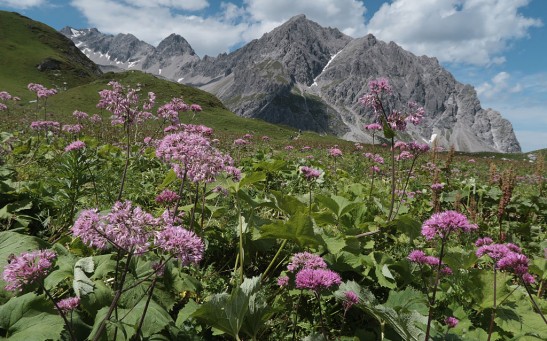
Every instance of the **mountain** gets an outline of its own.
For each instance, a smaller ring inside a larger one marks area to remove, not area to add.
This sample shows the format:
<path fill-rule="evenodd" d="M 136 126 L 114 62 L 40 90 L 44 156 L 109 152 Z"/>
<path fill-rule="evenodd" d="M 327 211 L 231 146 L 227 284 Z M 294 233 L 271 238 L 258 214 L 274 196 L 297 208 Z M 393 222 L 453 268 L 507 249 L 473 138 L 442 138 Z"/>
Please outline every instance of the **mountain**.
<path fill-rule="evenodd" d="M 404 106 L 409 101 L 414 101 L 426 108 L 426 117 L 421 125 L 410 128 L 403 138 L 429 141 L 436 137 L 438 145 L 448 147 L 453 144 L 457 150 L 471 152 L 485 151 L 504 152 L 520 152 L 520 147 L 510 123 L 493 109 L 482 109 L 474 87 L 460 83 L 433 58 L 414 55 L 392 42 L 385 43 L 370 35 L 357 39 L 345 35 L 335 28 L 324 28 L 300 14 L 261 37 L 230 53 L 199 59 L 185 40 L 169 37 L 155 48 L 129 35 L 108 36 L 94 29 L 86 30 L 63 29 L 63 33 L 68 36 L 90 57 L 101 55 L 105 64 L 138 69 L 157 74 L 169 79 L 201 88 L 219 97 L 228 108 L 240 116 L 258 118 L 274 123 L 285 124 L 304 130 L 335 134 L 349 140 L 369 142 L 372 137 L 361 126 L 373 121 L 373 114 L 357 102 L 366 91 L 369 80 L 381 77 L 388 78 L 395 93 L 394 107 Z"/>
<path fill-rule="evenodd" d="M 102 74 L 99 68 L 84 55 L 71 41 L 51 27 L 16 13 L 4 11 L 0 11 L 0 91 L 4 90 L 14 94 L 31 93 L 26 89 L 29 82 L 39 83 L 49 88 L 54 87 L 58 89 L 68 89 L 92 81 Z"/>
<path fill-rule="evenodd" d="M 70 27 L 65 27 L 59 32 L 71 39 L 74 43 L 88 58 L 101 67 L 102 71 L 120 71 L 128 69 L 134 69 L 157 75 L 172 75 L 184 65 L 200 59 L 187 41 L 179 35 L 173 34 L 166 38 L 156 47 L 138 39 L 135 35 L 127 34 L 107 35 L 100 32 L 96 29 L 82 29 L 78 30 Z"/>

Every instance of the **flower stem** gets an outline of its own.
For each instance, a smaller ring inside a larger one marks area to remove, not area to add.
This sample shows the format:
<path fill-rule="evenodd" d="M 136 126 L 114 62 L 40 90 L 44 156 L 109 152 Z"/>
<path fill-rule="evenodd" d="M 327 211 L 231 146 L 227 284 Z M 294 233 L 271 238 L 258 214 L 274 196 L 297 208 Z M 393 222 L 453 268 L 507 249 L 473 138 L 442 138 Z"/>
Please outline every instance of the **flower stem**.
<path fill-rule="evenodd" d="M 77 340 L 74 334 L 74 332 L 71 324 L 68 320 L 65 313 L 60 308 L 55 300 L 50 293 L 45 287 L 42 283 L 41 287 L 44 291 L 46 295 L 53 303 L 55 307 L 61 316 L 67 328 L 70 335 L 70 339 L 74 341 L 76 341 Z"/>

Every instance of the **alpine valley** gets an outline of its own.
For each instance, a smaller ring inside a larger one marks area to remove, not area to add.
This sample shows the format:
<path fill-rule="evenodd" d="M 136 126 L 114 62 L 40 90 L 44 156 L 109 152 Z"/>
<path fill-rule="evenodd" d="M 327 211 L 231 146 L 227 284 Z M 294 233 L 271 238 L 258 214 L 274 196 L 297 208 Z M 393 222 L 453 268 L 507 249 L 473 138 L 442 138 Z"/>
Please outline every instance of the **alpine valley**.
<path fill-rule="evenodd" d="M 367 90 L 369 80 L 381 77 L 388 78 L 396 95 L 396 106 L 404 106 L 409 100 L 425 107 L 426 116 L 420 125 L 410 127 L 402 138 L 430 141 L 436 139 L 437 145 L 448 147 L 453 145 L 456 150 L 470 152 L 488 151 L 509 153 L 521 151 L 511 124 L 495 110 L 482 108 L 474 88 L 459 82 L 433 58 L 413 55 L 393 42 L 388 43 L 378 40 L 372 34 L 355 40 L 334 28 L 325 28 L 299 14 L 282 25 L 228 54 L 224 53 L 215 57 L 205 56 L 201 59 L 181 35 L 173 34 L 166 38 L 155 47 L 130 34 L 106 35 L 95 29 L 77 29 L 66 27 L 60 32 L 70 38 L 81 51 L 104 71 L 141 70 L 177 82 L 200 88 L 217 96 L 230 110 L 243 117 L 258 118 L 272 123 L 288 125 L 299 129 L 334 134 L 348 140 L 371 143 L 372 137 L 362 126 L 373 121 L 375 115 L 357 101 Z"/>

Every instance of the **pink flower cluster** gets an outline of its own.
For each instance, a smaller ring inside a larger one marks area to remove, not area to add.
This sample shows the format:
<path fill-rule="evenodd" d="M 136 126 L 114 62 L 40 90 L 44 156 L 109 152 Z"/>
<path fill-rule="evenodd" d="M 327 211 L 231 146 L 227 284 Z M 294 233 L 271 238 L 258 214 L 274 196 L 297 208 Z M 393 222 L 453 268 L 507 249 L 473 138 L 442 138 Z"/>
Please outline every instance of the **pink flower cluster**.
<path fill-rule="evenodd" d="M 370 123 L 372 124 L 365 125 L 364 128 L 365 130 L 378 131 L 383 129 L 381 125 L 378 123 Z"/>
<path fill-rule="evenodd" d="M 44 278 L 48 273 L 51 268 L 56 257 L 56 254 L 50 250 L 39 250 L 35 251 L 22 253 L 18 256 L 14 256 L 9 259 L 7 264 L 4 269 L 3 274 L 3 279 L 7 284 L 4 288 L 9 291 L 21 291 L 25 285 L 31 284 L 37 280 Z"/>
<path fill-rule="evenodd" d="M 387 122 L 393 130 L 403 131 L 406 130 L 407 123 L 411 123 L 415 125 L 419 124 L 422 120 L 425 113 L 424 108 L 419 106 L 414 102 L 409 102 L 405 112 L 394 110 L 390 113 L 384 112 L 387 108 L 382 104 L 381 95 L 392 95 L 392 89 L 387 79 L 383 78 L 369 81 L 369 92 L 360 98 L 359 102 L 366 107 L 372 108 L 378 117 L 379 122 L 376 123 L 382 128 L 381 122 Z"/>
<path fill-rule="evenodd" d="M 73 115 L 74 119 L 75 118 L 79 121 L 81 121 L 89 119 L 89 115 L 86 113 L 82 111 L 75 110 L 72 115 Z"/>
<path fill-rule="evenodd" d="M 322 290 L 327 289 L 335 285 L 339 285 L 341 282 L 341 277 L 335 272 L 331 270 L 327 269 L 314 269 L 306 268 L 299 271 L 296 275 L 295 284 L 296 288 L 303 289 L 309 289 L 318 292 Z"/>
<path fill-rule="evenodd" d="M 158 203 L 167 203 L 167 204 L 176 202 L 181 197 L 176 193 L 168 189 L 164 189 L 154 200 Z"/>
<path fill-rule="evenodd" d="M 446 317 L 444 321 L 448 328 L 454 328 L 458 325 L 459 321 L 457 318 L 450 316 L 452 317 Z"/>
<path fill-rule="evenodd" d="M 354 305 L 359 303 L 359 296 L 353 291 L 347 291 L 344 293 L 344 297 L 343 306 L 345 311 L 349 310 L 350 307 Z"/>
<path fill-rule="evenodd" d="M 384 164 L 384 158 L 378 154 L 374 154 L 367 152 L 368 153 L 364 153 L 363 156 L 372 161 L 375 163 L 380 164 Z"/>
<path fill-rule="evenodd" d="M 335 158 L 340 157 L 344 154 L 342 152 L 339 148 L 335 147 L 331 147 L 333 148 L 329 148 L 328 151 L 329 156 L 333 157 Z"/>
<path fill-rule="evenodd" d="M 105 249 L 109 243 L 125 251 L 140 254 L 148 250 L 150 244 L 151 234 L 151 230 L 158 225 L 158 220 L 138 206 L 133 206 L 129 200 L 124 202 L 116 202 L 109 213 L 102 217 L 98 214 L 96 209 L 84 210 L 75 222 L 71 230 L 75 237 L 80 237 L 83 242 L 92 247 L 96 247 L 100 249 Z"/>
<path fill-rule="evenodd" d="M 28 90 L 35 92 L 38 98 L 50 97 L 51 96 L 57 94 L 57 90 L 53 88 L 49 89 L 40 84 L 34 83 L 29 83 L 27 86 Z"/>
<path fill-rule="evenodd" d="M 308 252 L 300 252 L 302 253 L 297 253 L 293 255 L 290 262 L 287 267 L 288 271 L 292 272 L 296 272 L 298 270 L 306 268 L 313 269 L 327 268 L 327 264 L 325 262 L 322 257 Z"/>
<path fill-rule="evenodd" d="M 167 135 L 159 142 L 156 151 L 156 156 L 165 162 L 169 163 L 179 178 L 187 177 L 194 182 L 204 181 L 209 183 L 214 181 L 216 176 L 222 172 L 228 173 L 237 178 L 240 173 L 233 165 L 233 159 L 228 155 L 222 154 L 216 147 L 212 146 L 211 141 L 207 137 L 202 134 L 184 131 L 183 132 Z"/>
<path fill-rule="evenodd" d="M 62 131 L 72 134 L 76 134 L 80 133 L 83 128 L 83 125 L 79 124 L 76 124 L 72 125 L 63 125 L 62 127 Z"/>
<path fill-rule="evenodd" d="M 30 126 L 32 130 L 39 131 L 59 131 L 60 129 L 60 123 L 56 121 L 33 121 Z"/>
<path fill-rule="evenodd" d="M 481 257 L 486 254 L 488 256 L 494 261 L 497 268 L 501 270 L 505 270 L 513 273 L 521 278 L 526 284 L 534 283 L 535 281 L 534 277 L 528 272 L 528 258 L 524 255 L 519 247 L 512 243 L 499 244 L 493 243 L 492 239 L 488 237 L 477 239 L 475 244 L 478 248 L 476 252 L 477 257 Z"/>
<path fill-rule="evenodd" d="M 67 152 L 69 152 L 73 150 L 80 150 L 85 148 L 86 146 L 87 145 L 83 142 L 79 140 L 76 140 L 65 147 L 64 151 Z"/>
<path fill-rule="evenodd" d="M 295 253 L 287 267 L 287 270 L 292 273 L 296 272 L 295 279 L 295 287 L 301 289 L 309 289 L 318 292 L 324 289 L 327 289 L 333 286 L 341 283 L 341 277 L 335 272 L 327 269 L 327 265 L 321 257 L 307 252 Z M 282 276 L 278 278 L 278 285 L 283 287 L 288 285 L 290 279 L 286 276 Z"/>
<path fill-rule="evenodd" d="M 422 250 L 412 250 L 407 258 L 412 262 L 423 265 L 428 265 L 434 267 L 438 267 L 440 262 L 439 258 L 433 256 L 429 256 L 425 254 Z M 452 270 L 447 266 L 441 262 L 441 273 L 448 275 L 452 274 Z"/>
<path fill-rule="evenodd" d="M 190 110 L 190 106 L 184 102 L 181 98 L 173 98 L 171 101 L 159 107 L 157 113 L 158 117 L 170 122 L 173 124 L 179 124 L 179 113 L 184 112 Z"/>
<path fill-rule="evenodd" d="M 421 233 L 426 239 L 430 240 L 437 236 L 438 236 L 444 239 L 448 236 L 450 232 L 458 231 L 467 233 L 478 229 L 478 226 L 469 222 L 465 215 L 455 211 L 443 211 L 445 212 L 436 213 L 423 223 Z"/>
<path fill-rule="evenodd" d="M 20 100 L 20 98 L 12 95 L 5 91 L 0 91 L 0 101 L 4 101 L 4 102 L 9 100 L 18 101 Z M 0 102 L 0 111 L 3 111 L 8 109 L 7 105 L 3 103 Z"/>
<path fill-rule="evenodd" d="M 148 111 L 155 105 L 155 94 L 151 92 L 148 93 L 148 98 L 142 105 L 142 110 L 140 109 L 139 102 L 139 97 L 138 93 L 139 89 L 133 89 L 131 88 L 125 89 L 119 82 L 112 81 L 107 84 L 112 87 L 112 90 L 106 89 L 99 91 L 100 100 L 96 107 L 110 111 L 113 115 L 111 121 L 112 125 L 116 125 L 120 124 L 125 125 L 130 125 L 143 122 L 148 119 L 152 118 L 154 116 Z"/>
<path fill-rule="evenodd" d="M 182 265 L 198 264 L 203 257 L 204 249 L 205 247 L 203 241 L 192 232 L 185 229 L 179 226 L 168 226 L 163 229 L 155 233 L 154 242 L 155 246 L 167 253 L 173 254 L 177 258 L 179 259 Z"/>
<path fill-rule="evenodd" d="M 300 170 L 302 174 L 306 179 L 306 180 L 311 181 L 317 179 L 321 174 L 322 173 L 318 170 L 307 166 L 302 166 L 300 169 Z"/>
<path fill-rule="evenodd" d="M 63 299 L 57 302 L 57 305 L 60 310 L 64 313 L 75 310 L 79 305 L 80 303 L 80 298 L 78 297 L 68 297 L 70 298 Z"/>

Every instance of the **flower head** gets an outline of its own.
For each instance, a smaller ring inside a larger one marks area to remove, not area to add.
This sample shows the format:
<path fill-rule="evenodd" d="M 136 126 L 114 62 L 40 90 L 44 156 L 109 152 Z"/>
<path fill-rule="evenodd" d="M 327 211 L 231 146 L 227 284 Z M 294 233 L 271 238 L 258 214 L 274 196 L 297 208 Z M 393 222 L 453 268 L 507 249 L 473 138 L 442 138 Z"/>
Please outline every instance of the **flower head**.
<path fill-rule="evenodd" d="M 317 292 L 323 289 L 327 289 L 335 285 L 339 285 L 341 283 L 341 279 L 339 275 L 335 272 L 331 270 L 319 268 L 317 269 L 305 268 L 297 272 L 295 282 L 296 288 L 303 289 L 309 289 Z"/>
<path fill-rule="evenodd" d="M 349 310 L 349 308 L 355 304 L 358 304 L 359 302 L 359 296 L 353 291 L 346 291 L 344 294 L 344 299 L 343 306 L 345 311 Z"/>
<path fill-rule="evenodd" d="M 444 321 L 446 325 L 450 328 L 452 328 L 456 327 L 459 322 L 459 320 L 457 318 L 453 317 L 447 317 Z"/>
<path fill-rule="evenodd" d="M 300 170 L 303 176 L 309 181 L 316 179 L 321 175 L 321 172 L 319 170 L 311 168 L 311 167 L 304 166 L 300 168 Z"/>
<path fill-rule="evenodd" d="M 447 237 L 449 233 L 453 231 L 470 232 L 478 228 L 476 224 L 471 224 L 463 214 L 455 211 L 446 211 L 434 214 L 422 224 L 422 235 L 424 235 L 426 239 L 430 240 L 437 236 L 443 238 Z"/>
<path fill-rule="evenodd" d="M 76 309 L 80 303 L 80 298 L 78 297 L 68 297 L 70 298 L 63 299 L 57 302 L 57 305 L 59 309 L 65 313 Z"/>
<path fill-rule="evenodd" d="M 7 284 L 5 289 L 9 291 L 21 291 L 25 285 L 31 284 L 37 280 L 44 278 L 46 276 L 53 265 L 53 261 L 56 257 L 56 254 L 50 250 L 36 250 L 38 251 L 26 252 L 21 254 L 10 259 L 3 272 L 3 279 Z"/>
<path fill-rule="evenodd" d="M 342 152 L 339 148 L 333 147 L 328 150 L 329 156 L 334 157 L 334 158 L 341 157 L 343 153 Z"/>
<path fill-rule="evenodd" d="M 278 276 L 277 282 L 278 286 L 283 287 L 289 286 L 288 285 L 289 281 L 289 277 L 287 276 L 280 276 L 279 278 Z"/>
<path fill-rule="evenodd" d="M 155 244 L 159 249 L 172 254 L 180 260 L 183 265 L 198 264 L 203 257 L 204 249 L 204 242 L 192 232 L 185 229 L 179 226 L 168 226 L 155 234 Z"/>
<path fill-rule="evenodd" d="M 300 269 L 326 269 L 327 265 L 324 260 L 320 256 L 307 252 L 300 252 L 302 253 L 297 253 L 293 255 L 290 263 L 288 264 L 287 269 L 292 272 L 294 272 Z"/>
<path fill-rule="evenodd" d="M 64 151 L 67 152 L 74 150 L 80 150 L 85 148 L 86 146 L 87 145 L 83 142 L 79 140 L 78 140 L 71 143 L 65 147 Z"/>

